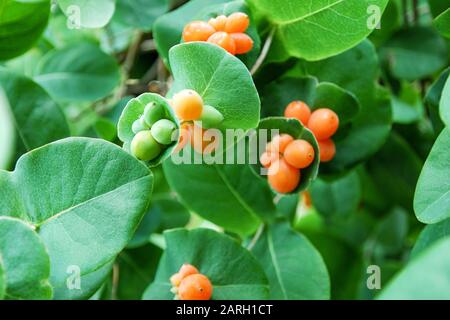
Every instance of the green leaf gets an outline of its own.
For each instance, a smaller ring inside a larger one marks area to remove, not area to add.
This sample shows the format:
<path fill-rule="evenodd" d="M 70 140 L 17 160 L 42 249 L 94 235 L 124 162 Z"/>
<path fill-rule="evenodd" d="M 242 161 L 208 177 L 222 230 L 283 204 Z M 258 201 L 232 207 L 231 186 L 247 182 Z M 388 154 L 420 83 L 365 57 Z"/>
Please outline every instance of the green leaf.
<path fill-rule="evenodd" d="M 450 299 L 450 279 L 448 271 L 450 267 L 450 257 L 448 253 L 450 249 L 450 238 L 446 237 L 435 244 L 412 260 L 385 288 L 377 299 L 391 300 L 398 299 L 404 300 L 441 299 L 445 300 Z"/>
<path fill-rule="evenodd" d="M 132 27 L 147 31 L 151 30 L 154 21 L 169 10 L 169 0 L 154 0 L 150 3 L 146 0 L 117 0 L 116 9 L 113 20 Z"/>
<path fill-rule="evenodd" d="M 3 0 L 0 4 L 0 60 L 5 60 L 13 58 L 22 54 L 32 47 L 41 35 L 47 24 L 50 12 L 50 0 L 34 0 L 30 1 L 14 0 Z"/>
<path fill-rule="evenodd" d="M 446 128 L 441 133 L 435 143 L 426 161 L 419 178 L 415 192 L 414 199 L 414 209 L 417 219 L 422 222 L 427 224 L 436 223 L 450 217 L 450 183 L 449 179 L 444 179 L 450 175 L 450 168 L 448 165 L 450 162 L 450 129 Z"/>
<path fill-rule="evenodd" d="M 272 195 L 267 183 L 258 178 L 249 166 L 244 164 L 176 164 L 171 159 L 163 163 L 164 172 L 170 186 L 180 197 L 187 208 L 208 220 L 230 231 L 243 235 L 250 235 L 256 230 L 261 222 L 261 218 L 269 219 L 275 216 L 275 207 L 272 200 Z"/>
<path fill-rule="evenodd" d="M 362 193 L 360 180 L 356 172 L 354 171 L 334 181 L 319 179 L 314 181 L 310 189 L 311 196 L 313 205 L 319 213 L 325 217 L 332 218 L 341 218 L 355 212 L 361 200 Z"/>
<path fill-rule="evenodd" d="M 267 130 L 267 140 L 263 142 L 269 142 L 273 139 L 272 130 L 278 130 L 280 134 L 288 134 L 295 139 L 302 139 L 308 141 L 313 146 L 315 153 L 315 157 L 313 163 L 308 167 L 301 170 L 301 177 L 300 182 L 296 189 L 291 192 L 291 194 L 295 194 L 307 189 L 313 180 L 317 177 L 320 160 L 318 144 L 313 134 L 296 119 L 289 119 L 282 117 L 270 117 L 261 120 L 258 128 L 259 136 L 263 131 L 260 130 Z M 265 145 L 263 145 L 262 141 L 257 140 L 258 151 L 250 147 L 250 152 L 256 154 L 258 159 L 265 150 Z M 267 183 L 267 175 L 261 175 L 260 176 L 262 167 L 259 161 L 252 166 L 253 171 L 262 178 L 265 183 Z"/>
<path fill-rule="evenodd" d="M 435 134 L 441 132 L 444 126 L 443 122 L 440 115 L 440 100 L 444 101 L 442 97 L 443 90 L 448 79 L 450 75 L 450 68 L 448 68 L 443 71 L 435 81 L 430 86 L 426 94 L 425 99 L 426 105 L 427 103 L 428 110 Z"/>
<path fill-rule="evenodd" d="M 35 77 L 35 81 L 45 88 L 56 100 L 67 102 L 75 101 L 73 102 L 91 101 L 103 98 L 109 94 L 119 83 L 120 77 L 119 68 L 115 59 L 101 51 L 95 44 L 87 42 L 82 42 L 60 49 L 54 49 L 44 56 L 37 68 Z"/>
<path fill-rule="evenodd" d="M 318 251 L 314 247 L 304 236 L 292 230 L 287 223 L 282 222 L 267 226 L 261 237 L 257 242 L 252 251 L 263 267 L 269 280 L 270 288 L 270 299 L 299 300 L 329 299 L 330 295 L 330 282 L 328 273 L 324 262 Z"/>
<path fill-rule="evenodd" d="M 420 234 L 415 244 L 411 253 L 411 259 L 414 259 L 427 249 L 438 241 L 449 236 L 450 236 L 450 219 L 446 219 L 438 223 L 433 224 L 425 226 L 425 227 Z"/>
<path fill-rule="evenodd" d="M 205 104 L 215 107 L 224 117 L 224 121 L 220 124 L 220 129 L 233 128 L 248 129 L 257 127 L 259 121 L 260 105 L 259 97 L 251 76 L 244 64 L 237 58 L 229 54 L 223 49 L 215 45 L 208 43 L 193 42 L 174 46 L 169 53 L 169 57 L 175 82 L 171 92 L 175 93 L 184 89 L 192 89 L 201 95 Z"/>
<path fill-rule="evenodd" d="M 3 290 L 6 299 L 50 299 L 52 296 L 52 289 L 48 281 L 50 273 L 50 261 L 44 243 L 29 225 L 15 218 L 4 217 L 0 217 L 0 259 L 3 269 Z M 0 287 L 2 287 L 2 281 L 0 278 Z M 0 288 L 0 298 L 2 296 Z"/>
<path fill-rule="evenodd" d="M 450 76 L 449 76 L 444 87 L 441 95 L 440 106 L 440 115 L 443 122 L 448 126 L 450 126 Z"/>
<path fill-rule="evenodd" d="M 266 16 L 277 29 L 277 36 L 290 55 L 314 61 L 330 57 L 345 51 L 356 45 L 368 36 L 376 26 L 377 18 L 369 9 L 376 6 L 381 16 L 388 2 L 387 0 L 320 0 L 305 2 L 295 2 L 280 0 L 249 0 L 254 8 Z"/>
<path fill-rule="evenodd" d="M 10 108 L 9 103 L 0 84 L 0 135 L 2 138 L 0 141 L 0 169 L 7 169 L 13 156 L 15 148 L 15 143 L 16 135 L 13 121 L 13 117 Z"/>
<path fill-rule="evenodd" d="M 183 230 L 177 230 L 165 232 L 167 248 L 160 262 L 154 282 L 149 286 L 144 294 L 143 299 L 160 300 L 173 299 L 174 295 L 170 292 L 171 286 L 170 277 L 177 272 L 184 263 L 192 264 L 203 274 L 208 277 L 213 286 L 212 300 L 226 300 L 267 299 L 269 290 L 264 272 L 257 260 L 246 250 L 230 237 L 208 229 L 196 229 L 191 231 Z"/>
<path fill-rule="evenodd" d="M 444 36 L 448 38 L 450 38 L 450 8 L 449 8 L 438 16 L 434 21 L 433 24 L 438 31 Z"/>
<path fill-rule="evenodd" d="M 83 297 L 84 291 L 70 290 L 66 287 L 67 271 L 71 265 L 79 268 L 82 276 L 94 273 L 112 260 L 125 246 L 130 239 L 149 203 L 149 197 L 152 187 L 152 175 L 146 167 L 115 145 L 101 140 L 85 138 L 69 138 L 52 143 L 28 153 L 19 159 L 14 172 L 0 171 L 0 215 L 9 215 L 25 219 L 35 226 L 49 253 L 51 264 L 51 283 L 55 288 L 55 297 L 62 299 L 69 296 Z"/>
<path fill-rule="evenodd" d="M 446 66 L 448 59 L 448 49 L 444 40 L 434 29 L 425 27 L 414 27 L 402 30 L 396 33 L 380 50 L 380 55 L 385 63 L 388 65 L 391 72 L 397 78 L 411 81 L 424 78 L 431 75 Z"/>
<path fill-rule="evenodd" d="M 116 2 L 115 0 L 57 0 L 61 9 L 76 29 L 80 29 L 81 27 L 90 28 L 102 28 L 109 22 L 113 15 L 115 10 Z"/>
<path fill-rule="evenodd" d="M 10 109 L 18 139 L 19 147 L 21 153 L 31 150 L 53 141 L 69 136 L 70 134 L 67 122 L 63 113 L 59 107 L 51 98 L 44 89 L 29 78 L 13 73 L 0 67 L 0 86 L 2 86 L 9 101 Z"/>
<path fill-rule="evenodd" d="M 1 257 L 0 258 L 0 300 L 3 300 L 6 294 L 6 278 L 5 271 Z"/>
<path fill-rule="evenodd" d="M 118 123 L 118 136 L 121 141 L 124 142 L 124 149 L 129 151 L 131 142 L 136 134 L 132 131 L 132 124 L 143 115 L 145 107 L 150 103 L 154 102 L 155 104 L 163 106 L 165 113 L 165 117 L 173 122 L 179 127 L 179 122 L 167 100 L 159 95 L 151 93 L 144 93 L 138 97 L 130 100 L 124 109 Z M 174 143 L 167 148 L 156 158 L 145 163 L 153 167 L 160 164 L 171 155 L 172 151 L 176 147 L 176 143 Z"/>
<path fill-rule="evenodd" d="M 418 89 L 413 85 L 407 82 L 402 82 L 400 91 L 398 96 L 392 96 L 393 118 L 394 123 L 407 124 L 413 123 L 419 121 L 422 117 L 423 113 L 423 109 L 422 98 L 420 93 Z"/>

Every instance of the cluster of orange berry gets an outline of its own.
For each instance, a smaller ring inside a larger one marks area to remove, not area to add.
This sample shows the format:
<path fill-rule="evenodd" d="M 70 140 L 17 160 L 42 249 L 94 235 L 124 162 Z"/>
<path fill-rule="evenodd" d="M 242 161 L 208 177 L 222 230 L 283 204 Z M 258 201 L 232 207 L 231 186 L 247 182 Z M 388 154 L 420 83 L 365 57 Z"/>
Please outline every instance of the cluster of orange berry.
<path fill-rule="evenodd" d="M 211 153 L 216 148 L 215 144 L 210 147 L 209 146 L 216 141 L 205 140 L 205 128 L 210 128 L 217 127 L 224 119 L 222 114 L 215 108 L 209 105 L 205 105 L 201 96 L 196 91 L 187 89 L 181 91 L 174 96 L 170 103 L 176 115 L 182 123 L 180 133 L 179 142 L 176 149 L 176 152 L 184 148 L 184 147 L 189 141 L 196 151 L 200 153 Z"/>
<path fill-rule="evenodd" d="M 308 141 L 301 139 L 296 140 L 291 136 L 287 134 L 281 134 L 272 138 L 272 139 L 266 146 L 266 151 L 260 156 L 260 163 L 266 168 L 268 168 L 268 179 L 269 183 L 273 189 L 280 193 L 289 193 L 296 189 L 301 180 L 301 173 L 300 169 L 304 169 L 310 166 L 314 160 L 315 156 L 315 152 L 313 147 Z"/>
<path fill-rule="evenodd" d="M 210 300 L 212 295 L 213 289 L 212 285 L 208 278 L 204 275 L 200 273 L 198 269 L 193 266 L 189 264 L 183 264 L 178 273 L 174 274 L 170 279 L 172 286 L 171 292 L 175 294 L 175 300 Z"/>
<path fill-rule="evenodd" d="M 335 145 L 331 137 L 337 132 L 339 125 L 339 119 L 337 114 L 329 108 L 321 108 L 312 112 L 307 104 L 301 101 L 292 101 L 286 108 L 284 114 L 286 118 L 296 118 L 314 134 L 318 142 L 320 153 L 320 162 L 328 162 L 332 160 L 336 153 Z"/>
<path fill-rule="evenodd" d="M 253 42 L 252 38 L 245 33 L 250 23 L 249 16 L 241 12 L 236 12 L 227 17 L 223 15 L 211 19 L 207 22 L 201 21 L 194 21 L 185 26 L 182 37 L 185 42 L 200 41 L 206 41 L 218 45 L 233 55 L 240 54 L 244 54 L 252 50 L 254 42 Z"/>

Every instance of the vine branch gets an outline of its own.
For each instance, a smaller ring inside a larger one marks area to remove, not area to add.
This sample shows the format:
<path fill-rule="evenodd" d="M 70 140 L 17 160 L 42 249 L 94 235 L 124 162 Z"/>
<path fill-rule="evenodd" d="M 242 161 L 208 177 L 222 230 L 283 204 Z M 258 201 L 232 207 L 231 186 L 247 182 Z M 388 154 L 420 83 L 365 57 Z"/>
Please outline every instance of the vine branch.
<path fill-rule="evenodd" d="M 276 27 L 272 28 L 265 42 L 260 55 L 252 68 L 250 72 L 252 76 L 257 72 L 263 63 L 266 58 L 271 46 L 276 29 Z"/>

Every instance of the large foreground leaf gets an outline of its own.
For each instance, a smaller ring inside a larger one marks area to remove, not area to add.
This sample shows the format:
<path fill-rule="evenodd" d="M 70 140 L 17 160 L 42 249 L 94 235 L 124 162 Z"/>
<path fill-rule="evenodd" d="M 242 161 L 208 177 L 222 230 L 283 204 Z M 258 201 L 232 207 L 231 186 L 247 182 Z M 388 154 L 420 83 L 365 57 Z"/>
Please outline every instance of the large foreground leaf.
<path fill-rule="evenodd" d="M 77 28 L 85 27 L 86 28 L 100 28 L 105 26 L 113 16 L 115 9 L 116 0 L 57 0 L 60 7 L 65 14 Z"/>
<path fill-rule="evenodd" d="M 0 171 L 0 214 L 24 219 L 33 224 L 47 247 L 51 263 L 51 283 L 55 288 L 55 295 L 60 298 L 77 296 L 76 290 L 70 290 L 65 285 L 70 268 L 78 268 L 81 276 L 91 274 L 109 263 L 125 246 L 131 237 L 148 205 L 153 180 L 150 172 L 144 165 L 113 144 L 100 140 L 84 138 L 69 138 L 45 146 L 28 153 L 19 159 L 14 172 Z M 86 292 L 78 291 L 80 297 Z"/>
<path fill-rule="evenodd" d="M 443 89 L 440 102 L 440 110 L 439 108 L 441 118 L 444 123 L 448 126 L 450 126 L 450 76 L 449 76 Z"/>
<path fill-rule="evenodd" d="M 170 276 L 178 272 L 183 263 L 188 263 L 198 268 L 200 272 L 209 278 L 213 286 L 212 300 L 243 299 L 268 299 L 268 288 L 266 276 L 258 262 L 251 254 L 234 240 L 227 236 L 208 229 L 196 229 L 191 231 L 183 230 L 167 231 L 165 235 L 167 248 L 160 262 L 154 282 L 149 286 L 144 294 L 144 299 L 172 300 L 175 296 L 171 292 Z"/>
<path fill-rule="evenodd" d="M 448 38 L 450 38 L 450 8 L 444 12 L 437 17 L 434 21 L 434 25 L 442 35 Z"/>
<path fill-rule="evenodd" d="M 52 289 L 48 280 L 50 273 L 50 261 L 45 247 L 42 241 L 30 226 L 23 222 L 17 219 L 8 217 L 0 217 L 0 300 L 2 297 L 2 290 L 6 299 L 49 299 L 52 295 Z"/>
<path fill-rule="evenodd" d="M 12 158 L 14 152 L 16 135 L 15 134 L 15 128 L 13 123 L 13 119 L 8 100 L 7 100 L 3 90 L 0 85 L 0 135 L 2 138 L 0 141 L 0 169 L 7 169 L 8 166 Z"/>
<path fill-rule="evenodd" d="M 256 244 L 252 251 L 260 262 L 264 269 L 268 277 L 270 286 L 270 299 L 300 300 L 323 299 L 329 299 L 330 295 L 330 282 L 327 270 L 324 262 L 318 251 L 314 247 L 305 237 L 292 230 L 287 223 L 277 223 L 267 227 L 261 237 Z"/>
<path fill-rule="evenodd" d="M 356 45 L 369 35 L 375 28 L 389 0 L 322 0 L 306 1 L 298 0 L 294 1 L 276 0 L 249 0 L 254 9 L 264 14 L 277 28 L 277 37 L 290 55 L 311 60 L 320 60 L 340 53 Z M 369 13 L 371 8 L 376 8 L 373 15 Z"/>

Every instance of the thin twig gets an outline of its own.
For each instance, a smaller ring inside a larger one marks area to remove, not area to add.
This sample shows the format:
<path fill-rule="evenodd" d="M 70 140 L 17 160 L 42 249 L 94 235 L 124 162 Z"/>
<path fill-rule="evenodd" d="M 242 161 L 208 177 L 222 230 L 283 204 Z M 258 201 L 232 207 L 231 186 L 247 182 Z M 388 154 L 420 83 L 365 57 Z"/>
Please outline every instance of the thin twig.
<path fill-rule="evenodd" d="M 119 265 L 116 263 L 114 263 L 112 273 L 112 282 L 111 295 L 111 299 L 113 300 L 117 300 L 117 296 L 119 277 Z"/>
<path fill-rule="evenodd" d="M 262 234 L 264 230 L 264 223 L 263 225 L 262 223 L 256 232 L 254 236 L 247 246 L 247 249 L 250 250 L 254 247 Z"/>
<path fill-rule="evenodd" d="M 141 31 L 138 31 L 135 36 L 135 40 L 134 41 L 131 45 L 127 53 L 123 66 L 123 67 L 128 79 L 128 76 L 134 64 L 138 51 L 139 51 L 142 38 L 143 34 Z"/>
<path fill-rule="evenodd" d="M 272 28 L 265 42 L 260 55 L 252 68 L 250 72 L 252 76 L 253 75 L 257 72 L 263 63 L 266 58 L 271 46 L 276 29 L 277 28 Z"/>

